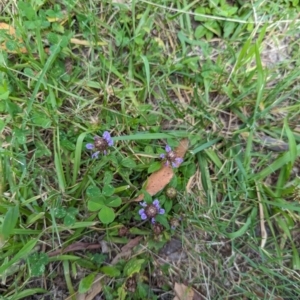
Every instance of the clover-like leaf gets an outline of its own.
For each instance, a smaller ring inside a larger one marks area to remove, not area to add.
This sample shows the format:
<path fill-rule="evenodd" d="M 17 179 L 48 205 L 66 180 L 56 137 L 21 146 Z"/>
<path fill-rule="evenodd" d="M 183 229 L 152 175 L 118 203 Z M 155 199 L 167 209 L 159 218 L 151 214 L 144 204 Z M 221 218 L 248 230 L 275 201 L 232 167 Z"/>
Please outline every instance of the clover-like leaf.
<path fill-rule="evenodd" d="M 97 198 L 100 194 L 101 196 L 101 192 L 99 188 L 95 186 L 91 186 L 87 188 L 86 193 L 89 198 Z"/>
<path fill-rule="evenodd" d="M 99 194 L 97 198 L 93 198 L 88 201 L 88 207 L 89 211 L 97 211 L 103 208 L 105 205 L 106 198 L 104 196 L 100 195 L 99 197 Z"/>
<path fill-rule="evenodd" d="M 106 184 L 106 186 L 105 184 L 102 190 L 102 194 L 105 196 L 109 196 L 113 195 L 113 194 L 115 190 L 115 188 L 111 185 L 110 184 Z"/>
<path fill-rule="evenodd" d="M 43 274 L 45 270 L 45 265 L 48 263 L 49 259 L 46 253 L 40 252 L 42 253 L 33 253 L 33 254 L 29 256 L 28 260 L 29 262 L 32 275 L 33 276 L 39 276 Z"/>
<path fill-rule="evenodd" d="M 122 201 L 120 197 L 116 196 L 112 196 L 112 197 L 106 199 L 105 202 L 107 206 L 112 207 L 119 207 L 122 203 Z"/>
<path fill-rule="evenodd" d="M 114 221 L 115 217 L 115 214 L 113 209 L 109 207 L 105 206 L 100 210 L 98 216 L 100 220 L 103 224 L 108 224 Z"/>

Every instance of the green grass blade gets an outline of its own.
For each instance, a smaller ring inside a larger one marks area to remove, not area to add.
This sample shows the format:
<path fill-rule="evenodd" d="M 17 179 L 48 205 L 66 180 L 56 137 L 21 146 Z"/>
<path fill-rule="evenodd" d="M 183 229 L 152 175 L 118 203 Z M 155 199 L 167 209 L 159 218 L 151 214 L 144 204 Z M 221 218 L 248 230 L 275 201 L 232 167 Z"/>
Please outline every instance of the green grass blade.
<path fill-rule="evenodd" d="M 85 138 L 87 134 L 87 132 L 83 132 L 85 133 L 82 133 L 78 136 L 76 144 L 74 162 L 72 180 L 72 184 L 73 186 L 76 182 L 80 166 L 81 162 L 82 151 L 83 145 L 83 141 Z"/>
<path fill-rule="evenodd" d="M 11 207 L 9 208 L 5 216 L 2 226 L 2 234 L 5 240 L 6 239 L 7 239 L 12 232 L 13 232 L 18 220 L 19 216 L 19 206 L 17 205 L 13 207 Z"/>
<path fill-rule="evenodd" d="M 30 241 L 26 243 L 18 253 L 9 261 L 0 267 L 0 274 L 6 271 L 8 268 L 21 259 L 25 259 L 30 253 L 36 244 L 38 240 L 36 239 L 31 239 Z"/>

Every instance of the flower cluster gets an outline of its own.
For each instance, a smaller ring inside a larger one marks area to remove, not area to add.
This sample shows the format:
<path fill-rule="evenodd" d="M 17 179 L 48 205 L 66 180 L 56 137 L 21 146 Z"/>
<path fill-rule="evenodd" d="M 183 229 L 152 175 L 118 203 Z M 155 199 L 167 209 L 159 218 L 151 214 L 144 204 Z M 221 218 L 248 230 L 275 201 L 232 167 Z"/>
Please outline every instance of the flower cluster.
<path fill-rule="evenodd" d="M 155 216 L 159 214 L 164 214 L 165 212 L 165 210 L 160 207 L 160 204 L 158 199 L 155 199 L 152 204 L 148 204 L 144 202 L 143 202 L 139 204 L 145 208 L 139 209 L 139 214 L 142 220 L 151 219 L 152 224 L 156 223 L 155 222 Z"/>
<path fill-rule="evenodd" d="M 97 150 L 92 154 L 92 158 L 98 158 L 100 152 L 103 152 L 106 156 L 108 147 L 114 146 L 113 145 L 113 141 L 109 132 L 107 131 L 105 131 L 102 136 L 102 138 L 98 136 L 95 136 L 94 138 L 94 142 L 93 144 L 91 143 L 86 144 L 86 148 L 89 150 Z"/>
<path fill-rule="evenodd" d="M 177 157 L 175 152 L 174 152 L 168 144 L 165 148 L 166 154 L 161 154 L 160 157 L 161 159 L 165 159 L 166 160 L 165 165 L 168 166 L 171 164 L 173 168 L 179 167 L 179 166 L 183 161 L 183 159 L 179 157 Z"/>
<path fill-rule="evenodd" d="M 150 205 L 145 202 L 139 203 L 143 207 L 139 211 L 139 215 L 142 220 L 150 219 L 152 223 L 154 232 L 157 236 L 159 234 L 163 231 L 163 227 L 161 224 L 157 224 L 155 219 L 157 215 L 161 215 L 165 214 L 165 209 L 161 208 L 159 200 L 155 199 Z M 94 143 L 90 143 L 86 144 L 86 149 L 90 150 L 93 152 L 91 156 L 93 158 L 98 158 L 99 154 L 102 153 L 106 155 L 109 147 L 112 147 L 114 143 L 110 134 L 108 131 L 105 131 L 102 136 L 94 136 Z M 165 149 L 166 153 L 160 155 L 160 158 L 164 160 L 165 166 L 170 166 L 176 169 L 183 162 L 183 158 L 177 156 L 176 152 L 172 150 L 170 146 L 166 145 Z M 167 196 L 171 199 L 175 198 L 177 194 L 175 188 L 169 188 L 167 191 Z M 128 233 L 128 229 L 124 227 L 119 230 L 119 236 L 126 236 Z M 172 224 L 172 228 L 176 228 L 176 224 Z"/>

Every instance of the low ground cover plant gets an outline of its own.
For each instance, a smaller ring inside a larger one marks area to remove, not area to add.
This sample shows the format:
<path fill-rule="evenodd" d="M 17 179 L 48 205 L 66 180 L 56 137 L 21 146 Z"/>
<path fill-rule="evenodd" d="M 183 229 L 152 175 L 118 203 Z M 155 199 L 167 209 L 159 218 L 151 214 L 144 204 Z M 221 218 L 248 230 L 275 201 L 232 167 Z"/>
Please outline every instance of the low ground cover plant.
<path fill-rule="evenodd" d="M 118 0 L 62 1 L 37 0 L 23 1 L 0 1 L 0 299 L 296 299 L 300 295 L 299 172 L 299 64 L 298 1 L 263 2 L 259 1 L 122 1 Z"/>

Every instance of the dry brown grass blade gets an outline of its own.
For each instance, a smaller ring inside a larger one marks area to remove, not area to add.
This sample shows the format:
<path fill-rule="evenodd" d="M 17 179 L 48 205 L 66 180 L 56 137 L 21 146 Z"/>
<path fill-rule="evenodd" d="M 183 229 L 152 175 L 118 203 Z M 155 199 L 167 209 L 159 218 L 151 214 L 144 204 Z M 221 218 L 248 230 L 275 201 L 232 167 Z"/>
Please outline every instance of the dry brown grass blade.
<path fill-rule="evenodd" d="M 145 189 L 148 193 L 152 196 L 156 194 L 160 191 L 170 182 L 174 175 L 174 172 L 171 166 L 166 166 L 163 164 L 161 169 L 151 174 L 147 180 L 147 183 Z M 177 157 L 184 158 L 184 156 L 188 148 L 189 143 L 189 139 L 184 139 L 180 141 L 180 144 L 175 150 Z M 132 201 L 139 201 L 143 200 L 145 194 L 141 194 L 136 198 Z"/>

